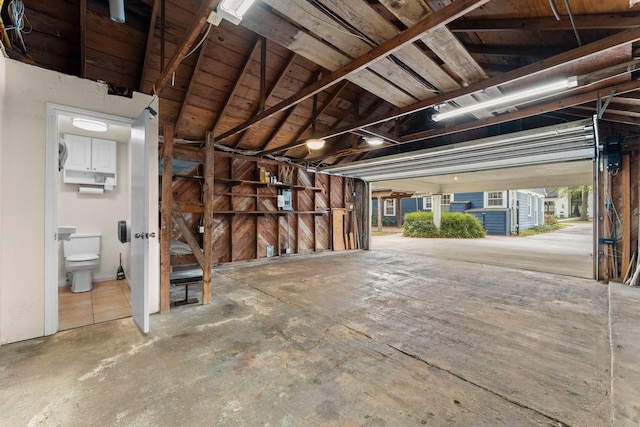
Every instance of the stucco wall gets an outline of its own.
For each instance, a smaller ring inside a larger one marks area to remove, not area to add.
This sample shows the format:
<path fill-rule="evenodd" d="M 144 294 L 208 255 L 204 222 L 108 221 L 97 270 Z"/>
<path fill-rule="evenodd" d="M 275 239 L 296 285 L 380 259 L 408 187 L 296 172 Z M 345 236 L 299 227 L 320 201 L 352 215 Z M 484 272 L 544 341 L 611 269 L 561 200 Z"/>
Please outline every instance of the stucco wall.
<path fill-rule="evenodd" d="M 0 160 L 0 271 L 0 343 L 19 341 L 44 335 L 45 280 L 44 276 L 45 169 L 46 127 L 46 106 L 48 102 L 135 119 L 153 99 L 149 95 L 135 94 L 132 99 L 108 95 L 106 85 L 46 70 L 4 58 L 0 72 L 6 79 L 6 85 L 2 116 L 2 153 Z M 150 230 L 158 230 L 157 199 L 157 121 L 152 121 L 150 156 L 150 175 L 153 183 L 150 187 Z M 150 275 L 151 291 L 150 308 L 151 312 L 157 311 L 159 299 L 159 253 L 158 240 L 150 240 Z"/>
<path fill-rule="evenodd" d="M 3 299 L 2 272 L 5 270 L 3 260 L 3 246 L 1 242 L 5 241 L 3 232 L 4 228 L 3 215 L 3 209 L 2 207 L 4 203 L 3 190 L 4 181 L 3 166 L 4 162 L 3 158 L 4 146 L 4 128 L 3 124 L 4 112 L 5 84 L 5 65 L 6 59 L 0 54 L 0 346 L 2 343 L 2 333 L 3 305 L 2 303 Z"/>

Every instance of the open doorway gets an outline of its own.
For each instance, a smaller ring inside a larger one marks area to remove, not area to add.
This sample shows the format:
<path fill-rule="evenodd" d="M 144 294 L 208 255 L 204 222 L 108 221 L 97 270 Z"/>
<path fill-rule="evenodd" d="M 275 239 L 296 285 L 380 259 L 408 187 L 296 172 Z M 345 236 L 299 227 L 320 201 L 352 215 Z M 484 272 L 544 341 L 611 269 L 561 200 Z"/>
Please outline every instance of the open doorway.
<path fill-rule="evenodd" d="M 60 330 L 130 316 L 130 293 L 126 274 L 130 266 L 130 248 L 118 240 L 117 221 L 131 218 L 131 175 L 129 142 L 133 123 L 131 119 L 52 104 L 48 104 L 47 136 L 46 215 L 45 293 L 45 333 L 49 335 Z M 71 227 L 75 235 L 99 239 L 98 263 L 92 270 L 90 288 L 79 288 L 77 292 L 71 292 L 73 274 L 65 264 L 63 240 L 58 239 L 58 229 L 61 225 Z M 114 161 L 112 174 L 91 172 L 76 174 L 70 170 L 65 170 L 60 161 L 66 148 L 67 158 L 64 163 L 86 156 L 89 162 L 97 160 L 91 153 L 71 153 L 65 141 L 74 138 L 88 140 L 90 148 L 92 141 L 111 141 Z M 97 121 L 105 124 L 107 129 L 101 133 L 74 127 L 71 121 L 75 118 Z M 121 264 L 125 277 L 122 281 L 117 279 Z"/>

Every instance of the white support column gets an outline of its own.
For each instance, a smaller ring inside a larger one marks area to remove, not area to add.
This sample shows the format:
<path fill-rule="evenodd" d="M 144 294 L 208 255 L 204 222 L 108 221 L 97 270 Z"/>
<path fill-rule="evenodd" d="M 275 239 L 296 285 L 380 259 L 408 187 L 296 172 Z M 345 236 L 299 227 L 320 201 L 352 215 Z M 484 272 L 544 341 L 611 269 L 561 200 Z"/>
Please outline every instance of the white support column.
<path fill-rule="evenodd" d="M 378 213 L 378 221 L 377 228 L 378 226 L 378 231 L 382 231 L 382 222 L 383 208 L 382 203 L 383 205 L 383 198 L 380 196 L 377 197 L 378 203 L 378 207 L 377 205 Z"/>
<path fill-rule="evenodd" d="M 440 229 L 441 223 L 441 199 L 442 195 L 440 194 L 433 194 L 432 197 L 432 203 L 433 221 L 435 226 L 439 229 Z"/>

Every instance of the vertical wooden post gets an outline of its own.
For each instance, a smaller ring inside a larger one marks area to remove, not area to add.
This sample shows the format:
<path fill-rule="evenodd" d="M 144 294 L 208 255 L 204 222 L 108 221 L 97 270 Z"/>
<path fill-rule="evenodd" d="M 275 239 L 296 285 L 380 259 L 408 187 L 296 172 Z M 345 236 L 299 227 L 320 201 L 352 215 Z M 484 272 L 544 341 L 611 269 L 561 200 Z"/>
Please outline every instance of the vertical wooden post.
<path fill-rule="evenodd" d="M 621 265 L 620 271 L 622 277 L 628 269 L 631 257 L 631 184 L 630 157 L 629 153 L 622 153 L 621 176 L 622 186 L 621 190 L 622 194 L 622 242 Z"/>
<path fill-rule="evenodd" d="M 172 208 L 173 204 L 172 185 L 172 177 L 173 173 L 172 169 L 174 137 L 174 124 L 166 121 L 164 131 L 164 141 L 162 149 L 163 167 L 161 194 L 161 222 L 160 239 L 161 261 L 160 284 L 160 312 L 163 313 L 170 311 L 170 245 L 172 230 Z"/>
<path fill-rule="evenodd" d="M 202 296 L 203 304 L 209 304 L 211 301 L 211 274 L 213 243 L 213 223 L 214 181 L 214 145 L 211 132 L 207 132 L 206 145 L 203 193 L 204 213 L 204 225 L 203 248 L 204 257 L 203 276 L 203 292 Z"/>
<path fill-rule="evenodd" d="M 397 225 L 398 227 L 402 227 L 402 206 L 401 201 L 402 201 L 401 197 L 398 197 L 396 198 L 397 202 L 397 207 L 396 214 L 397 218 L 396 219 Z"/>

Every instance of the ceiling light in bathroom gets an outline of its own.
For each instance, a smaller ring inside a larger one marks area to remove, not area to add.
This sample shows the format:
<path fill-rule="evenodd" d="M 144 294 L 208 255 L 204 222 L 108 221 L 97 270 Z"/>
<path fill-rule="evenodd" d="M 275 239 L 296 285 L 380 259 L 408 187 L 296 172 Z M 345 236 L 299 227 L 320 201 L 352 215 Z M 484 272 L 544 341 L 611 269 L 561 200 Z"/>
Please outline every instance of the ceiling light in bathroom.
<path fill-rule="evenodd" d="M 81 118 L 72 118 L 72 123 L 75 127 L 86 130 L 99 132 L 103 132 L 107 131 L 108 127 L 105 123 L 98 121 Z"/>

